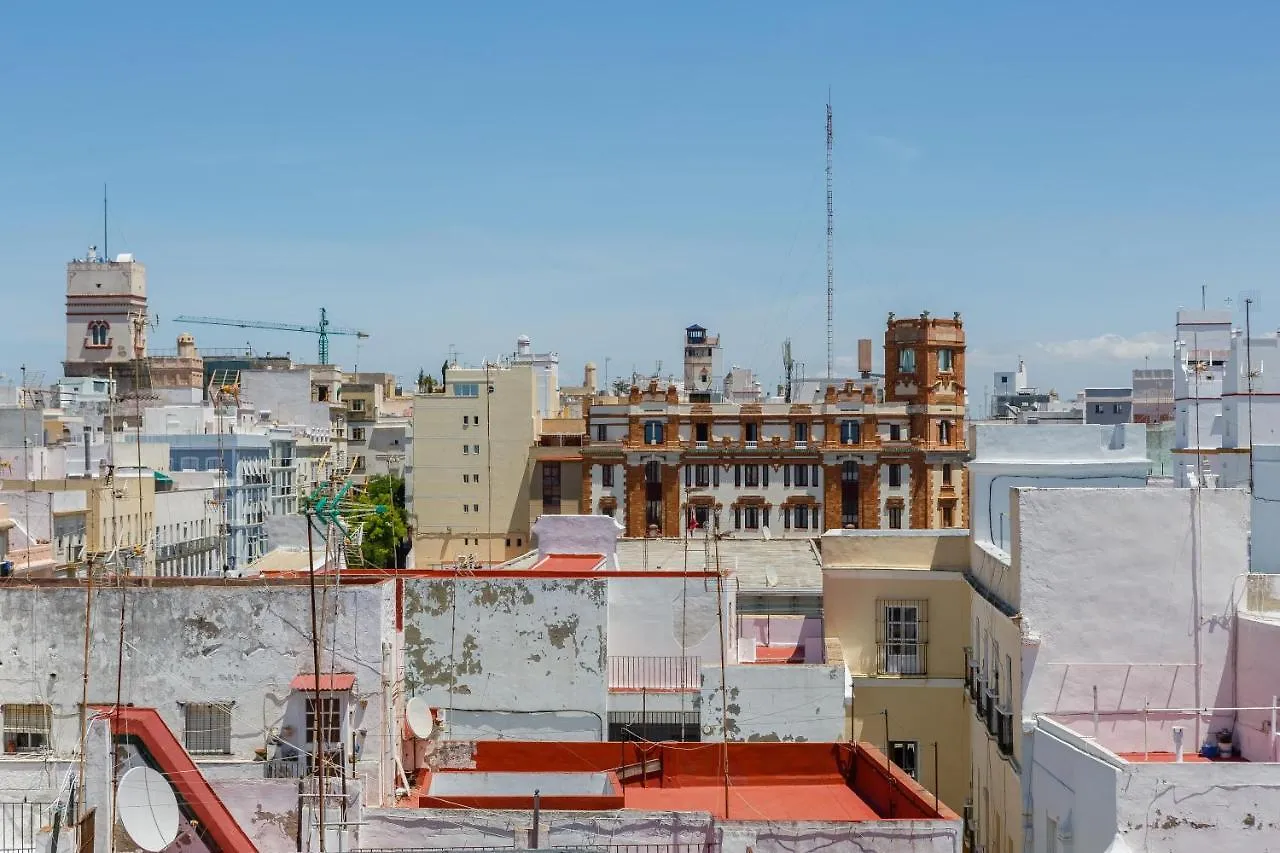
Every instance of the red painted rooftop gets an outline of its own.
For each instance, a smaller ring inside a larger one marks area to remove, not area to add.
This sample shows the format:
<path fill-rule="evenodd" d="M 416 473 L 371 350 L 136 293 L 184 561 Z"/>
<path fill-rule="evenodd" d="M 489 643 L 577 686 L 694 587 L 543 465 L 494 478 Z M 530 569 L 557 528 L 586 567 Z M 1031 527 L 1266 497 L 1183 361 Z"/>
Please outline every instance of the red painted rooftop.
<path fill-rule="evenodd" d="M 291 683 L 291 689 L 297 691 L 313 691 L 344 692 L 353 689 L 357 676 L 353 673 L 322 673 L 317 686 L 317 677 L 313 674 L 304 674 L 296 676 Z"/>
<path fill-rule="evenodd" d="M 625 808 L 660 811 L 690 811 L 707 812 L 720 819 L 786 821 L 862 821 L 879 819 L 878 814 L 842 781 L 826 784 L 757 784 L 729 789 L 729 813 L 726 817 L 723 786 L 704 785 L 675 788 L 648 788 L 631 785 L 624 789 Z"/>
<path fill-rule="evenodd" d="M 805 650 L 802 646 L 794 645 L 780 645 L 776 646 L 756 645 L 755 650 L 756 664 L 805 663 Z"/>
<path fill-rule="evenodd" d="M 927 791 L 867 743 L 732 743 L 728 745 L 728 816 L 725 812 L 724 747 L 719 743 L 667 743 L 482 741 L 475 745 L 474 766 L 463 770 L 440 770 L 445 773 L 486 772 L 527 773 L 566 772 L 606 772 L 616 779 L 622 793 L 561 797 L 544 808 L 591 811 L 623 808 L 658 811 L 691 811 L 731 820 L 805 820 L 838 822 L 889 819 L 960 820 L 956 814 Z M 420 769 L 413 791 L 399 804 L 403 807 L 505 809 L 531 809 L 532 797 L 476 795 L 445 800 L 428 795 L 432 773 Z"/>
<path fill-rule="evenodd" d="M 592 572 L 600 569 L 604 559 L 604 554 L 547 554 L 531 567 L 533 571 L 548 572 L 553 574 L 566 573 Z"/>

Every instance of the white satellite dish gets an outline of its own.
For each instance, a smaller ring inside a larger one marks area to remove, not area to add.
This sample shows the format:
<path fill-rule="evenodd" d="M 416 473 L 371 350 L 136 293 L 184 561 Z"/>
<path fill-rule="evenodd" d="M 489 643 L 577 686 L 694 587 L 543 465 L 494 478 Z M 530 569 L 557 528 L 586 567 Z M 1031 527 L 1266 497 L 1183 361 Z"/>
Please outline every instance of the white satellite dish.
<path fill-rule="evenodd" d="M 773 588 L 778 585 L 779 580 L 777 572 L 775 568 L 771 566 L 766 566 L 765 573 L 766 587 Z"/>
<path fill-rule="evenodd" d="M 179 812 L 177 800 L 172 788 L 163 775 L 148 767 L 135 767 L 122 775 L 117 788 L 117 806 L 120 822 L 132 841 L 142 850 L 157 853 L 170 845 L 177 837 L 179 826 Z"/>
<path fill-rule="evenodd" d="M 425 739 L 431 736 L 435 728 L 435 724 L 431 709 L 426 700 L 420 697 L 412 697 L 406 705 L 406 722 L 414 738 Z"/>

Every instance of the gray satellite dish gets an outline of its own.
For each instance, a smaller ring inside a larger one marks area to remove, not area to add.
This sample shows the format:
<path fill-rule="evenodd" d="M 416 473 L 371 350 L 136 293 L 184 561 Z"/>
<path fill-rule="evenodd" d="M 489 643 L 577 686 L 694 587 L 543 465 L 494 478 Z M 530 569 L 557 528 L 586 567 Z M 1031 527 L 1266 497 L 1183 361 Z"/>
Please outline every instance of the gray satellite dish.
<path fill-rule="evenodd" d="M 435 727 L 434 719 L 429 705 L 426 700 L 420 697 L 412 697 L 406 705 L 406 722 L 414 738 L 425 739 L 431 736 Z"/>
<path fill-rule="evenodd" d="M 170 845 L 177 837 L 179 825 L 179 812 L 177 800 L 172 788 L 163 775 L 148 767 L 135 767 L 122 775 L 117 788 L 117 806 L 120 822 L 132 841 L 142 850 L 157 853 Z"/>

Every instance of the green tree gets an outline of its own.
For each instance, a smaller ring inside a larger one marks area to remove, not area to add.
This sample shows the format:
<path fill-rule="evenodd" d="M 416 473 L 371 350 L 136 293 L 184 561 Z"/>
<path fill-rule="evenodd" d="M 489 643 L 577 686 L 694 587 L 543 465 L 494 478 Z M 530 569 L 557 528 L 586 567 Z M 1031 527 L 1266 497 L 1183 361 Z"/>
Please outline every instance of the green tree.
<path fill-rule="evenodd" d="M 362 547 L 362 554 L 367 565 L 376 568 L 399 568 L 399 559 L 408 535 L 405 513 L 405 486 L 403 478 L 386 475 L 369 477 L 360 500 L 371 510 L 377 506 L 381 511 L 370 512 L 363 517 L 364 529 Z"/>

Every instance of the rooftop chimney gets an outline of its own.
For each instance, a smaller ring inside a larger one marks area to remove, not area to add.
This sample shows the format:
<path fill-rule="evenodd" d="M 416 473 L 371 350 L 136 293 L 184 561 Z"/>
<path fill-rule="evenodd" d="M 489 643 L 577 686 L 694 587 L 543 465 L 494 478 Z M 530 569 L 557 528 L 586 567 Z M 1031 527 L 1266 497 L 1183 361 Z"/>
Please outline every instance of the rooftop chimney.
<path fill-rule="evenodd" d="M 869 378 L 873 370 L 872 339 L 859 339 L 857 343 L 858 347 L 858 370 L 863 378 Z"/>

